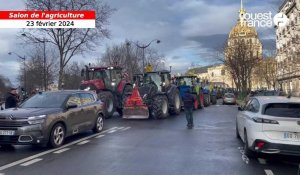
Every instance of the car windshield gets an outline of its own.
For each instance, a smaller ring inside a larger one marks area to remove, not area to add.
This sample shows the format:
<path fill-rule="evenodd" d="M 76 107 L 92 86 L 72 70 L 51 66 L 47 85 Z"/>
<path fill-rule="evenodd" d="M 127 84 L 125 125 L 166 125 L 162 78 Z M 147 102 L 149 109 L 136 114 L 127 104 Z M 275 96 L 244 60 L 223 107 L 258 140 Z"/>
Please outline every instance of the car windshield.
<path fill-rule="evenodd" d="M 144 83 L 147 84 L 152 83 L 150 82 L 154 83 L 159 87 L 162 81 L 161 82 L 161 78 L 159 74 L 155 73 L 148 73 L 144 75 Z"/>
<path fill-rule="evenodd" d="M 19 107 L 23 108 L 61 108 L 66 99 L 68 95 L 67 94 L 51 93 L 39 93 L 30 98 L 26 101 Z"/>
<path fill-rule="evenodd" d="M 296 118 L 300 118 L 300 104 L 298 103 L 271 103 L 266 106 L 264 114 L 267 115 L 278 117 Z"/>

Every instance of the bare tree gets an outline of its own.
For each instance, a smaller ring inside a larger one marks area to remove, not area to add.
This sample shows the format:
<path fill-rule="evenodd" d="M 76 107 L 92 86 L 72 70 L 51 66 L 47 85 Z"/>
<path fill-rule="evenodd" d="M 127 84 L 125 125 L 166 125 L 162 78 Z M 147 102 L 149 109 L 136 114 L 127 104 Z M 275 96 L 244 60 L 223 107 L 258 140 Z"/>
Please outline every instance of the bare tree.
<path fill-rule="evenodd" d="M 254 69 L 254 76 L 262 82 L 263 82 L 267 85 L 268 89 L 276 89 L 276 85 L 278 76 L 277 75 L 277 63 L 274 57 L 267 57 L 269 58 L 262 59 L 259 63 Z"/>
<path fill-rule="evenodd" d="M 34 47 L 35 50 L 31 51 L 33 52 L 29 58 L 26 64 L 26 83 L 26 87 L 24 87 L 29 93 L 36 89 L 43 89 L 44 83 L 45 81 L 47 86 L 53 82 L 54 82 L 57 76 L 56 71 L 57 73 L 57 57 L 54 51 L 52 50 L 47 50 L 47 55 L 50 56 L 46 63 L 46 76 L 43 75 L 44 69 L 44 64 L 43 53 L 42 49 L 38 47 Z M 22 65 L 23 66 L 20 71 L 20 73 L 18 77 L 19 82 L 24 82 L 24 66 Z"/>
<path fill-rule="evenodd" d="M 256 67 L 261 59 L 261 57 L 259 53 L 255 47 L 251 43 L 247 43 L 247 40 L 243 38 L 238 38 L 240 39 L 236 39 L 236 43 L 232 46 L 228 47 L 226 44 L 224 51 L 225 55 L 221 58 L 218 60 L 224 63 L 226 70 L 230 73 L 231 77 L 239 91 L 246 92 L 250 89 L 252 88 L 252 77 L 254 68 Z"/>
<path fill-rule="evenodd" d="M 79 89 L 82 79 L 81 75 L 81 71 L 84 67 L 84 63 L 72 62 L 72 64 L 68 65 L 66 68 L 66 70 L 64 76 L 65 79 L 64 86 L 65 89 Z"/>
<path fill-rule="evenodd" d="M 125 42 L 118 45 L 114 45 L 110 47 L 108 46 L 107 45 L 106 51 L 100 59 L 99 57 L 99 64 L 108 66 L 110 65 L 114 65 L 116 64 L 121 66 L 124 70 L 124 71 L 128 73 L 130 78 L 131 76 L 135 74 L 142 73 L 143 71 L 143 67 L 142 63 L 143 55 L 142 50 L 134 45 L 127 45 L 128 41 L 125 41 Z M 163 55 L 161 55 L 155 50 L 151 48 L 147 48 L 145 51 L 145 63 L 147 64 L 151 64 L 154 70 L 160 70 L 165 68 L 165 59 Z"/>
<path fill-rule="evenodd" d="M 96 11 L 96 28 L 94 29 L 64 28 L 53 29 L 49 28 L 45 29 L 33 29 L 25 31 L 26 37 L 28 42 L 36 41 L 39 42 L 47 42 L 52 44 L 56 46 L 59 54 L 59 79 L 58 84 L 60 89 L 63 81 L 64 69 L 67 65 L 74 55 L 82 54 L 89 50 L 93 50 L 99 43 L 100 39 L 107 38 L 109 37 L 109 31 L 106 26 L 109 24 L 108 20 L 114 10 L 106 4 L 101 0 L 79 0 L 81 1 L 73 0 L 42 0 L 44 1 L 36 0 L 26 0 L 25 2 L 27 10 L 92 10 Z"/>

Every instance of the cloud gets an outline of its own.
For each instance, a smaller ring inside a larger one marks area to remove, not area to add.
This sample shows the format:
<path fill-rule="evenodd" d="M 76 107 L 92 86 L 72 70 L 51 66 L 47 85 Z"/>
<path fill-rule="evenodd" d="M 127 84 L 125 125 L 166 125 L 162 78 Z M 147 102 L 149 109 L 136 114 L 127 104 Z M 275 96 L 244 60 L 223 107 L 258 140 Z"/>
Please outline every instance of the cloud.
<path fill-rule="evenodd" d="M 143 43 L 147 43 L 154 39 L 159 39 L 162 41 L 159 45 L 155 44 L 150 46 L 166 56 L 166 66 L 173 66 L 173 71 L 186 71 L 189 66 L 193 63 L 204 65 L 213 64 L 216 53 L 213 51 L 221 47 L 226 39 L 230 31 L 237 21 L 240 6 L 239 1 L 235 0 L 139 0 L 103 0 L 117 10 L 110 19 L 111 38 L 101 42 L 95 52 L 87 52 L 84 56 L 78 55 L 72 60 L 80 62 L 96 62 L 95 59 L 100 57 L 105 51 L 105 45 L 119 44 L 127 39 Z M 15 37 L 19 30 L 0 29 L 0 59 L 1 63 L 0 73 L 15 81 L 18 73 L 18 63 L 17 58 L 8 57 L 7 51 L 17 51 L 21 54 L 29 52 L 19 47 L 18 42 Z M 246 10 L 250 12 L 266 12 L 271 11 L 275 14 L 279 7 L 278 0 L 244 0 Z M 258 29 L 258 32 L 264 44 L 269 45 L 272 49 L 275 37 L 275 31 L 272 27 L 271 29 Z M 23 0 L 16 0 L 10 1 L 4 0 L 0 0 L 0 10 L 24 9 L 24 4 Z M 12 59 L 16 59 L 15 63 Z M 4 63 L 9 65 L 3 65 Z"/>

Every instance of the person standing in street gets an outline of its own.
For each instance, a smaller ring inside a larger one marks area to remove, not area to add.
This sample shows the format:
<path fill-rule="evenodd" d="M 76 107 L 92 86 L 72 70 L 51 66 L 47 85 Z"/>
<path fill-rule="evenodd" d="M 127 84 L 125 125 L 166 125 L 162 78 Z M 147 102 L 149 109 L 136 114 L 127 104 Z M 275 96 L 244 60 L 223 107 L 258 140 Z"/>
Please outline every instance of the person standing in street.
<path fill-rule="evenodd" d="M 18 100 L 16 88 L 11 88 L 10 92 L 8 92 L 5 102 L 5 107 L 6 109 L 10 108 L 14 108 L 17 107 Z"/>
<path fill-rule="evenodd" d="M 184 106 L 184 110 L 186 114 L 187 125 L 188 129 L 192 129 L 194 127 L 193 118 L 193 112 L 195 97 L 191 94 L 191 90 L 189 89 L 187 89 L 187 90 L 183 97 Z"/>

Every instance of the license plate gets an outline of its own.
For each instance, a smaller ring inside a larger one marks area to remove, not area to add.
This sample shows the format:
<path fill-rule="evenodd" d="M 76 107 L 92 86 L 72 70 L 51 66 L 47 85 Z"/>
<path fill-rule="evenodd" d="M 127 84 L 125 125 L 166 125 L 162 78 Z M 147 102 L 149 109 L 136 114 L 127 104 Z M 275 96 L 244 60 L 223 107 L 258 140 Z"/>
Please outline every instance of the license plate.
<path fill-rule="evenodd" d="M 0 135 L 9 136 L 15 135 L 15 131 L 11 130 L 0 130 Z"/>
<path fill-rule="evenodd" d="M 286 132 L 285 131 L 283 135 L 284 139 L 293 140 L 295 140 L 300 141 L 300 134 L 298 133 Z"/>

